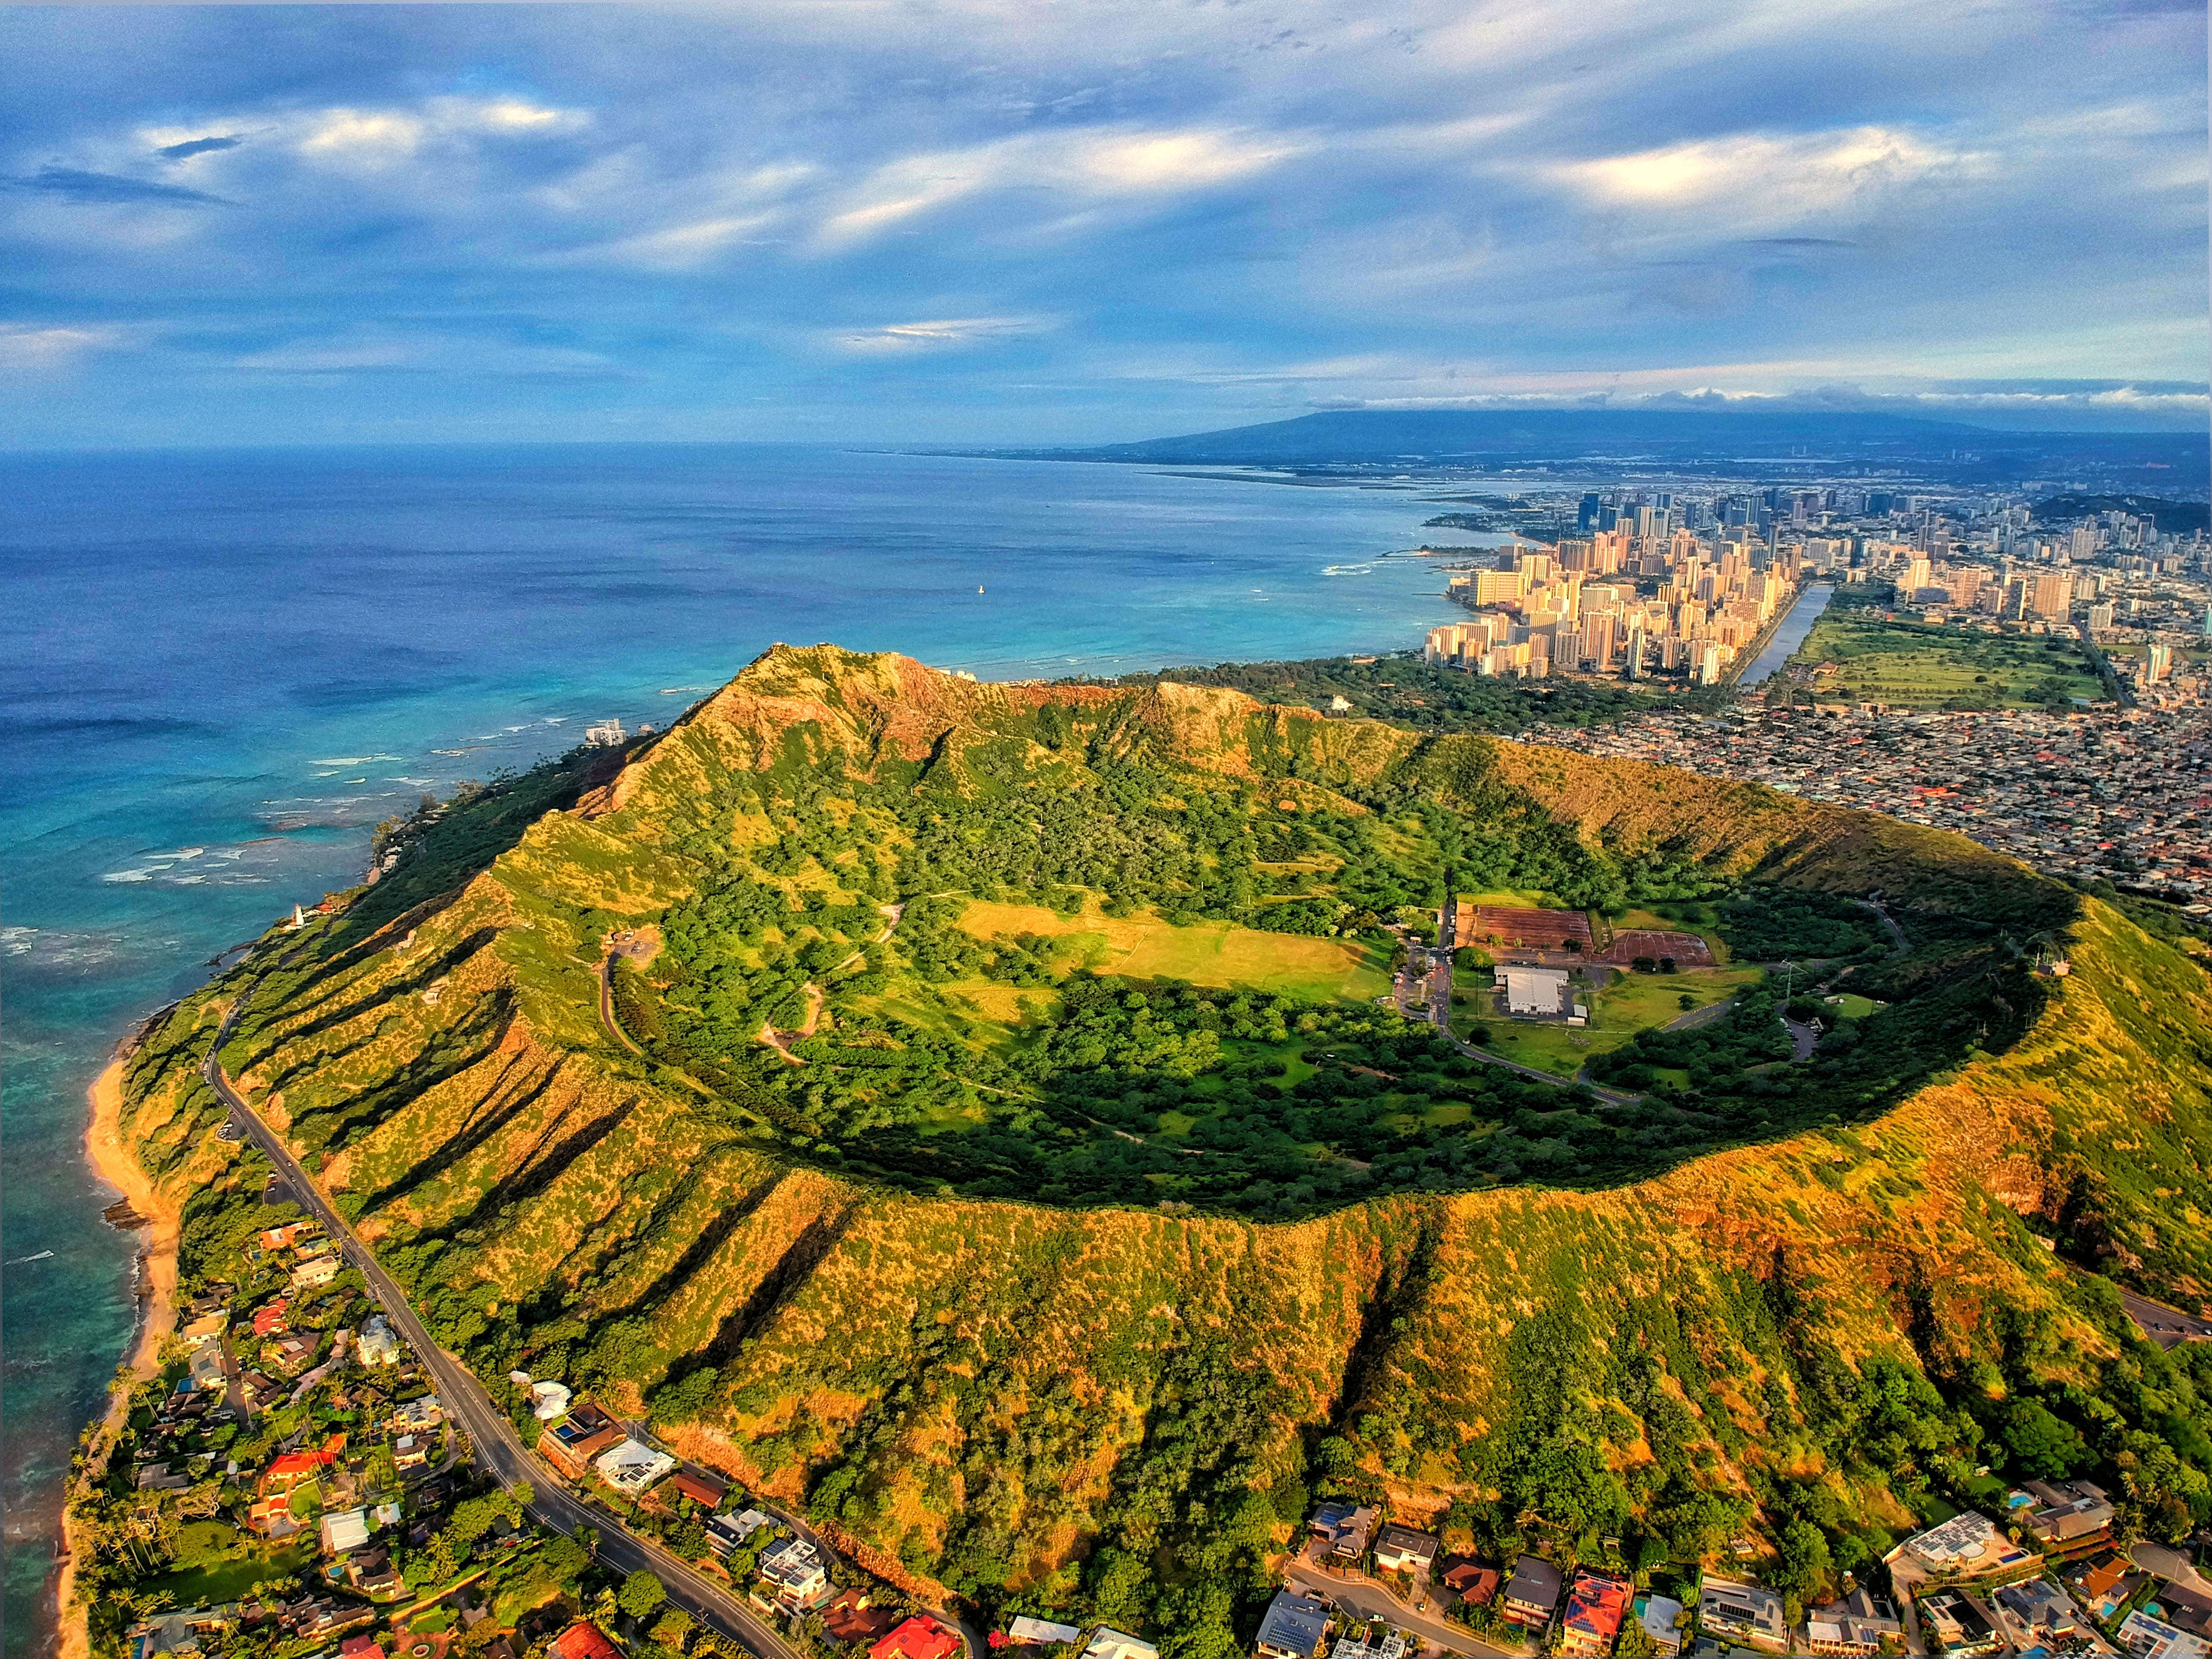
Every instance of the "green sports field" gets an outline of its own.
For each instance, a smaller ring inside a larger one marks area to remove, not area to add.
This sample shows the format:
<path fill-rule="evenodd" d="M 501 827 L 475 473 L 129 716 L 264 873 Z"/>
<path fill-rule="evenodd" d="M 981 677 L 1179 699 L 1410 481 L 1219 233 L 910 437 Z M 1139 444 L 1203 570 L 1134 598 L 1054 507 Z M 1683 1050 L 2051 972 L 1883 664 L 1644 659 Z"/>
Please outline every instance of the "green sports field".
<path fill-rule="evenodd" d="M 2073 698 L 2103 699 L 2103 684 L 2076 642 L 2018 635 L 1990 635 L 1973 629 L 1844 618 L 1831 612 L 1820 617 L 1791 662 L 1796 667 L 1824 667 L 1813 681 L 1814 694 L 1824 698 L 1923 708 L 2021 708 L 2065 703 Z"/>

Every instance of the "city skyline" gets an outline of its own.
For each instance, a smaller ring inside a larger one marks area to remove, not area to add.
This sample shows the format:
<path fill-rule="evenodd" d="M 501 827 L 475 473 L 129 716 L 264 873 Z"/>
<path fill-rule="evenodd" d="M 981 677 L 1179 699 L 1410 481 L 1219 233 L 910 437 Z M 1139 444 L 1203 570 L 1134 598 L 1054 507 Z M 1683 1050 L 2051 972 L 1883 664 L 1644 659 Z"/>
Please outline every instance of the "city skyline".
<path fill-rule="evenodd" d="M 2204 16 L 2185 6 L 1574 8 L 1415 6 L 1386 23 L 1300 6 L 1026 8 L 79 8 L 7 10 L 0 237 L 15 277 L 0 317 L 0 442 L 15 449 L 105 444 L 671 438 L 1068 443 L 1150 436 L 1333 408 L 1562 405 L 1884 409 L 1991 424 L 2201 429 L 2206 413 Z"/>

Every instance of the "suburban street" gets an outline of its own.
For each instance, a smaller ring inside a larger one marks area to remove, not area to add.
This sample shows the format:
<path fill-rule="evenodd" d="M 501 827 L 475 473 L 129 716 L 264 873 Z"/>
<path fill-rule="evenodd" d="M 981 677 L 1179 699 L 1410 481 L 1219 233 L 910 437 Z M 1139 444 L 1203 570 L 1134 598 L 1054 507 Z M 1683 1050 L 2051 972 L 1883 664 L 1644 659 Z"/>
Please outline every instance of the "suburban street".
<path fill-rule="evenodd" d="M 1285 1581 L 1291 1589 L 1325 1598 L 1355 1617 L 1382 1619 L 1448 1653 L 1478 1659 L 1506 1659 L 1507 1651 L 1480 1640 L 1464 1627 L 1452 1625 L 1437 1616 L 1414 1611 L 1405 1601 L 1381 1585 L 1362 1578 L 1343 1577 L 1317 1568 L 1295 1554 L 1285 1568 Z"/>
<path fill-rule="evenodd" d="M 276 1135 L 234 1087 L 219 1063 L 220 1050 L 245 1000 L 241 997 L 229 1012 L 203 1066 L 203 1074 L 240 1124 L 283 1176 L 295 1198 L 339 1244 L 347 1261 L 362 1273 L 370 1292 L 433 1376 L 449 1418 L 469 1434 L 476 1462 L 505 1490 L 526 1481 L 533 1487 L 532 1518 L 568 1536 L 586 1527 L 598 1534 L 597 1559 L 623 1573 L 647 1567 L 662 1581 L 670 1603 L 763 1659 L 799 1659 L 795 1650 L 732 1589 L 705 1577 L 656 1543 L 632 1534 L 611 1514 L 558 1485 L 556 1475 L 526 1452 L 514 1428 L 464 1366 L 437 1346 L 401 1292 Z"/>

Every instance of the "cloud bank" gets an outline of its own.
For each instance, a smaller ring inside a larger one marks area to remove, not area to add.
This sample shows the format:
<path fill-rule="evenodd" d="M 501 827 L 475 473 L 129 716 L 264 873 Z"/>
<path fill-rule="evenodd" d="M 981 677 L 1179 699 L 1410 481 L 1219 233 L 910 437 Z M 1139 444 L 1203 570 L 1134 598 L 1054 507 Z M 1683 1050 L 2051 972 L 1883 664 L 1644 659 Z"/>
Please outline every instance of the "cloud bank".
<path fill-rule="evenodd" d="M 927 6 L 12 9 L 0 12 L 0 95 L 14 118 L 0 148 L 0 441 L 15 446 L 324 440 L 657 437 L 1093 442 L 1347 406 L 1668 401 L 1685 406 L 1885 408 L 2016 424 L 2201 427 L 2207 412 L 2205 20 L 2202 9 L 2001 0 L 1976 3 L 1415 0 L 1381 18 L 1298 0 L 1042 8 L 939 0 Z"/>

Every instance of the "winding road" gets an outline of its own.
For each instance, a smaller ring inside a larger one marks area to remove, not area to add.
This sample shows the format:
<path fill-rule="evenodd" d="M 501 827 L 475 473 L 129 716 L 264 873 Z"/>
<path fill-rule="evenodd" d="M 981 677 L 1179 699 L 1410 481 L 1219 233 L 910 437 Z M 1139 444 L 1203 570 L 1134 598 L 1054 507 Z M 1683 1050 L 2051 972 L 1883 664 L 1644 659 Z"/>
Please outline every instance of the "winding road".
<path fill-rule="evenodd" d="M 347 1262 L 361 1272 L 373 1297 L 430 1373 L 450 1418 L 469 1435 L 476 1462 L 505 1490 L 527 1481 L 535 1493 L 527 1510 L 533 1520 L 569 1536 L 587 1527 L 597 1533 L 596 1556 L 602 1565 L 625 1573 L 646 1567 L 659 1577 L 673 1606 L 762 1659 L 800 1659 L 799 1655 L 734 1589 L 704 1576 L 653 1540 L 632 1534 L 613 1514 L 556 1484 L 556 1477 L 524 1448 L 514 1427 L 459 1361 L 438 1347 L 400 1291 L 278 1138 L 235 1089 L 220 1065 L 219 1053 L 246 1000 L 242 994 L 233 1005 L 202 1067 L 202 1074 L 246 1133 L 285 1178 L 295 1198 L 337 1243 Z"/>

